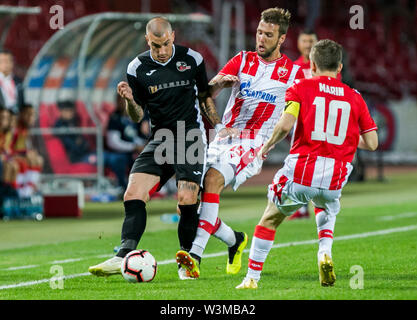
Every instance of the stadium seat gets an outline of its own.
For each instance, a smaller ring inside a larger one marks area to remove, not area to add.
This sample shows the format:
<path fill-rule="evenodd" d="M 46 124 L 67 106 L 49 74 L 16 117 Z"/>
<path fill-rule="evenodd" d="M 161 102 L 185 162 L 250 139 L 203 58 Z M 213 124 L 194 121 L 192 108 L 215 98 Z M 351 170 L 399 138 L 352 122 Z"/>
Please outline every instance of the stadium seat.
<path fill-rule="evenodd" d="M 43 137 L 49 160 L 53 173 L 58 174 L 88 174 L 97 172 L 96 166 L 84 163 L 71 163 L 64 147 L 61 141 L 55 136 L 51 134 L 44 134 Z M 39 108 L 39 120 L 40 128 L 49 128 L 53 127 L 59 115 L 59 111 L 55 104 L 41 104 Z"/>

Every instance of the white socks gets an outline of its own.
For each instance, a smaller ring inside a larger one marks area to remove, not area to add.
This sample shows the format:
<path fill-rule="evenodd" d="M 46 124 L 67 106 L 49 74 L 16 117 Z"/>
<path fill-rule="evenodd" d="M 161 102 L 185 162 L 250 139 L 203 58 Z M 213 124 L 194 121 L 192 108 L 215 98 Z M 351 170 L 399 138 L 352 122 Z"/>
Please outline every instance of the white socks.
<path fill-rule="evenodd" d="M 322 209 L 316 208 L 315 212 L 316 214 L 316 220 L 319 243 L 318 258 L 320 261 L 325 253 L 331 257 L 332 246 L 333 242 L 333 234 L 336 220 L 336 216 L 332 216 L 328 214 Z"/>
<path fill-rule="evenodd" d="M 255 226 L 255 230 L 250 250 L 249 258 L 248 271 L 246 277 L 256 279 L 254 280 L 259 280 L 263 267 L 265 261 L 273 245 L 275 236 L 275 230 L 269 229 L 259 225 Z"/>
<path fill-rule="evenodd" d="M 218 218 L 219 204 L 219 194 L 209 193 L 204 193 L 202 194 L 199 216 L 200 214 L 198 229 L 197 228 L 196 238 L 194 239 L 192 248 L 190 252 L 201 257 L 211 235 L 213 235 L 227 244 L 229 247 L 234 245 L 236 241 L 234 231 L 222 221 Z"/>

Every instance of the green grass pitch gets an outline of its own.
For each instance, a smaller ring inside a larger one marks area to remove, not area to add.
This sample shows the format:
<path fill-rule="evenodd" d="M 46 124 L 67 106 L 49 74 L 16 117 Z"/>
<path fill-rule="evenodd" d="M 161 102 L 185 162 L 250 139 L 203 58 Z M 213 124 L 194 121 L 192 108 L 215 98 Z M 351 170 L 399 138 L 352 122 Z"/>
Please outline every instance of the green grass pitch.
<path fill-rule="evenodd" d="M 242 260 L 242 270 L 235 276 L 226 275 L 226 247 L 217 239 L 210 240 L 201 265 L 201 278 L 197 280 L 179 281 L 174 259 L 178 244 L 175 224 L 163 224 L 159 218 L 160 213 L 175 211 L 175 200 L 155 200 L 148 204 L 148 225 L 139 247 L 150 251 L 158 261 L 158 273 L 151 283 L 129 284 L 120 276 L 98 278 L 87 274 L 88 267 L 110 257 L 120 241 L 120 231 L 123 218 L 122 203 L 99 204 L 87 203 L 83 219 L 47 219 L 41 222 L 27 221 L 16 221 L 0 222 L 0 300 L 78 300 L 114 300 L 123 299 L 148 300 L 244 300 L 307 299 L 390 300 L 417 299 L 417 183 L 417 170 L 406 174 L 388 175 L 385 182 L 370 181 L 360 184 L 350 183 L 344 190 L 341 203 L 343 207 L 336 221 L 333 255 L 337 279 L 334 287 L 324 288 L 319 286 L 316 256 L 317 250 L 317 237 L 314 214 L 308 219 L 284 222 L 278 230 L 274 246 L 265 264 L 258 290 L 236 290 L 235 286 L 239 284 L 246 273 L 249 243 Z M 245 231 L 250 238 L 266 204 L 266 187 L 243 187 L 234 193 L 228 189 L 221 197 L 220 217 L 235 229 Z M 54 278 L 59 270 L 65 277 L 61 283 Z M 357 270 L 363 270 L 363 288 L 357 288 L 361 275 Z"/>

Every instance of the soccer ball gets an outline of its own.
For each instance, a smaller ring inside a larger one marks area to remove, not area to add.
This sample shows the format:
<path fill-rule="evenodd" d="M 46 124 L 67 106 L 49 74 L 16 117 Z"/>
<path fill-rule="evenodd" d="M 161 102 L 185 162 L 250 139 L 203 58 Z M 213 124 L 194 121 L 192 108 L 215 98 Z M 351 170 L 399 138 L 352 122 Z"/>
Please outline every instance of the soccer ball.
<path fill-rule="evenodd" d="M 141 282 L 148 282 L 153 280 L 156 274 L 157 270 L 157 263 L 155 259 L 148 251 L 144 250 L 135 250 L 128 253 L 124 258 L 121 265 L 121 271 L 124 278 L 129 282 L 134 282 L 132 283 Z"/>

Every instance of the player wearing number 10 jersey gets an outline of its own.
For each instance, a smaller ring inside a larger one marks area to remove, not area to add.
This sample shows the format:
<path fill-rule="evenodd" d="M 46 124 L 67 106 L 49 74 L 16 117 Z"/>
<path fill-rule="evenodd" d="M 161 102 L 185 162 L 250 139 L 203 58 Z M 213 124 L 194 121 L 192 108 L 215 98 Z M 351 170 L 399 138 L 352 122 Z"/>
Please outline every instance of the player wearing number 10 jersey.
<path fill-rule="evenodd" d="M 366 104 L 358 92 L 337 80 L 336 76 L 342 68 L 342 46 L 330 40 L 322 40 L 315 45 L 310 54 L 313 78 L 298 80 L 286 93 L 286 108 L 275 128 L 272 137 L 267 141 L 257 156 L 263 159 L 272 147 L 284 138 L 295 125 L 292 146 L 283 168 L 278 171 L 268 191 L 268 204 L 260 223 L 256 226 L 249 257 L 248 273 L 245 279 L 237 288 L 242 289 L 256 288 L 266 258 L 275 238 L 275 230 L 286 217 L 311 200 L 315 208 L 316 219 L 319 242 L 318 259 L 320 282 L 322 286 L 332 286 L 336 279 L 331 253 L 336 216 L 340 210 L 341 190 L 346 183 L 352 168 L 351 162 L 358 147 L 372 151 L 377 148 L 378 142 L 376 133 L 377 127 L 371 117 Z"/>

